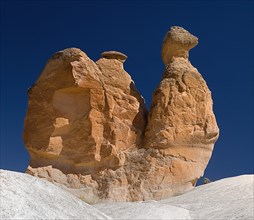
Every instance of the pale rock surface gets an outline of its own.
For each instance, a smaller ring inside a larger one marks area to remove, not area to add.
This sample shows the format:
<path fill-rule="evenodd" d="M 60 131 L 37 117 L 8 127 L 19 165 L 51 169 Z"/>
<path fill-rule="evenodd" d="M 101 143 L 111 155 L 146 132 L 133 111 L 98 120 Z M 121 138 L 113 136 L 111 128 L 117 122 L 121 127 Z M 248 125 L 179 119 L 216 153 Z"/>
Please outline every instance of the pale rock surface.
<path fill-rule="evenodd" d="M 1 185 L 0 190 L 0 219 L 4 220 L 7 219 L 26 219 L 24 220 L 33 219 L 84 219 L 88 220 L 103 219 L 112 219 L 95 208 L 91 206 L 69 193 L 44 180 L 36 178 L 26 174 L 3 170 L 0 170 L 0 181 Z"/>
<path fill-rule="evenodd" d="M 191 219 L 189 211 L 186 209 L 174 206 L 175 205 L 162 204 L 156 201 L 148 201 L 146 202 L 124 202 L 103 204 L 99 204 L 95 205 L 96 208 L 110 216 L 114 219 L 130 220 L 134 219 L 143 220 L 173 220 L 184 219 L 186 220 Z"/>
<path fill-rule="evenodd" d="M 186 209 L 189 211 L 192 219 L 212 219 L 216 220 L 221 219 L 233 219 L 250 220 L 254 219 L 254 174 L 250 175 L 244 175 L 222 179 L 211 183 L 196 187 L 191 191 L 183 195 L 176 197 L 160 201 L 160 204 L 165 204 L 172 205 Z"/>
<path fill-rule="evenodd" d="M 31 157 L 27 173 L 51 181 L 79 197 L 83 197 L 91 203 L 106 201 L 120 201 L 157 200 L 181 194 L 193 188 L 203 173 L 211 156 L 214 144 L 218 137 L 219 130 L 212 109 L 212 103 L 211 94 L 203 78 L 191 64 L 188 59 L 189 50 L 197 44 L 197 38 L 182 28 L 174 27 L 166 34 L 162 49 L 162 57 L 166 67 L 161 83 L 154 93 L 151 107 L 148 116 L 144 101 L 128 73 L 124 69 L 123 63 L 128 57 L 120 52 L 110 51 L 102 53 L 102 58 L 94 62 L 83 52 L 76 48 L 70 48 L 56 53 L 48 62 L 37 81 L 29 90 L 29 101 L 23 136 L 24 141 Z"/>
<path fill-rule="evenodd" d="M 0 179 L 1 183 L 0 194 L 0 219 L 84 219 L 88 220 L 101 219 L 119 219 L 128 220 L 132 219 L 137 220 L 149 219 L 153 220 L 172 219 L 212 219 L 216 220 L 221 219 L 231 219 L 252 220 L 254 217 L 254 175 L 245 175 L 234 177 L 224 179 L 200 186 L 183 195 L 159 201 L 133 202 L 114 202 L 98 204 L 91 206 L 67 192 L 44 180 L 36 178 L 26 174 L 9 171 L 0 170 Z"/>
<path fill-rule="evenodd" d="M 221 220 L 235 219 L 248 220 L 254 219 L 254 175 L 243 175 L 241 176 L 233 177 L 224 179 L 200 186 L 197 187 L 186 194 L 160 201 L 135 202 L 133 203 L 127 202 L 96 204 L 95 207 L 114 219 L 123 219 L 127 220 L 136 219 L 149 219 L 153 220 L 168 219 L 189 219 L 202 220 L 206 219 Z"/>

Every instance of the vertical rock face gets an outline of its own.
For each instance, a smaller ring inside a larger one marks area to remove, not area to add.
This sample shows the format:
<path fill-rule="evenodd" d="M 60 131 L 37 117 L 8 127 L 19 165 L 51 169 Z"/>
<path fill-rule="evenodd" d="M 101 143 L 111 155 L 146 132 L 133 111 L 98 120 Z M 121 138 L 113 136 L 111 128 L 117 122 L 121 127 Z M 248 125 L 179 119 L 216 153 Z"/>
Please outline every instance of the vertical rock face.
<path fill-rule="evenodd" d="M 25 128 L 23 138 L 26 146 L 31 156 L 30 166 L 35 167 L 41 167 L 49 164 L 56 168 L 61 170 L 66 173 L 79 173 L 86 174 L 106 168 L 116 168 L 124 164 L 124 156 L 123 151 L 133 147 L 141 141 L 146 120 L 146 111 L 143 99 L 137 91 L 133 82 L 128 74 L 123 69 L 123 55 L 111 52 L 113 57 L 109 56 L 102 58 L 95 63 L 87 57 L 85 53 L 78 49 L 73 48 L 61 51 L 55 54 L 49 61 L 35 84 L 29 91 L 29 106 L 25 122 Z"/>
<path fill-rule="evenodd" d="M 129 75 L 123 68 L 123 63 L 127 58 L 124 54 L 114 51 L 102 52 L 102 58 L 94 62 L 81 50 L 74 48 L 67 49 L 56 53 L 48 62 L 37 81 L 29 90 L 29 101 L 23 136 L 24 141 L 31 158 L 27 172 L 32 175 L 47 179 L 65 188 L 74 194 L 85 199 L 90 202 L 109 201 L 131 201 L 153 199 L 160 199 L 185 192 L 193 187 L 198 179 L 202 176 L 205 168 L 211 156 L 214 144 L 218 137 L 218 129 L 212 109 L 212 103 L 211 94 L 203 78 L 188 60 L 188 51 L 198 43 L 198 39 L 182 28 L 173 26 L 164 39 L 162 50 L 162 58 L 166 68 L 161 82 L 154 93 L 151 107 L 148 116 L 143 99 Z"/>

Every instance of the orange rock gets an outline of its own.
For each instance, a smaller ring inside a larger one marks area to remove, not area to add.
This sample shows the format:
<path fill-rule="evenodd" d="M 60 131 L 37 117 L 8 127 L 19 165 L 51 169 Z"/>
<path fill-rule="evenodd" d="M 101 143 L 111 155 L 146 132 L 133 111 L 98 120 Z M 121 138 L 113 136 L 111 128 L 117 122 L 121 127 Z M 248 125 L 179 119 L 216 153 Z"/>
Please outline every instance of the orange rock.
<path fill-rule="evenodd" d="M 145 147 L 159 149 L 166 159 L 168 156 L 172 161 L 171 170 L 172 181 L 177 188 L 181 187 L 184 191 L 190 188 L 190 183 L 194 186 L 197 180 L 202 176 L 211 156 L 214 145 L 219 135 L 219 131 L 212 108 L 213 104 L 210 91 L 201 75 L 196 68 L 193 67 L 188 59 L 189 50 L 197 44 L 197 38 L 182 28 L 178 27 L 172 27 L 165 37 L 162 49 L 162 57 L 166 67 L 161 83 L 154 92 L 151 107 L 149 112 L 148 121 L 145 134 Z"/>
<path fill-rule="evenodd" d="M 32 175 L 47 179 L 89 202 L 112 201 L 132 201 L 165 198 L 185 192 L 192 188 L 198 179 L 202 176 L 210 157 L 219 132 L 213 112 L 211 94 L 203 78 L 188 60 L 188 51 L 197 44 L 197 38 L 185 30 L 179 27 L 173 27 L 167 34 L 164 40 L 162 51 L 162 57 L 166 67 L 162 81 L 154 93 L 151 107 L 148 116 L 144 101 L 128 73 L 124 70 L 123 63 L 128 57 L 120 52 L 110 51 L 102 53 L 102 58 L 94 62 L 81 50 L 74 48 L 66 49 L 55 54 L 48 62 L 37 81 L 29 91 L 29 100 L 23 136 L 24 141 L 30 155 L 31 159 L 27 172 Z"/>

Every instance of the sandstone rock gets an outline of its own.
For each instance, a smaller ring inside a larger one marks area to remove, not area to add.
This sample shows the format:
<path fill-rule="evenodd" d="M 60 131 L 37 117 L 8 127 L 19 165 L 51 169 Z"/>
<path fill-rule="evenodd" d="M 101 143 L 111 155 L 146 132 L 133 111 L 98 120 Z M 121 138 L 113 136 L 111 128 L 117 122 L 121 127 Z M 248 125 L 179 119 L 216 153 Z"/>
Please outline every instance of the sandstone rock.
<path fill-rule="evenodd" d="M 162 48 L 162 57 L 166 67 L 161 83 L 154 92 L 151 107 L 149 113 L 145 136 L 145 147 L 158 149 L 164 155 L 164 159 L 170 157 L 171 164 L 166 165 L 170 169 L 173 183 L 179 183 L 176 187 L 188 188 L 189 183 L 195 184 L 199 177 L 202 176 L 213 151 L 213 147 L 219 135 L 219 131 L 212 108 L 212 102 L 211 93 L 202 77 L 196 68 L 192 66 L 188 59 L 188 53 L 190 48 L 194 47 L 197 43 L 197 38 L 182 28 L 178 27 L 173 27 L 166 35 Z"/>
<path fill-rule="evenodd" d="M 195 47 L 198 43 L 198 38 L 189 33 L 188 31 L 182 28 L 177 26 L 173 26 L 167 33 L 164 39 L 162 47 L 162 59 L 165 65 L 171 62 L 173 57 L 179 57 L 188 58 L 188 53 L 191 48 Z"/>
<path fill-rule="evenodd" d="M 66 49 L 55 54 L 49 61 L 36 82 L 29 91 L 29 101 L 23 136 L 24 141 L 30 155 L 31 159 L 27 172 L 32 175 L 46 179 L 61 186 L 79 197 L 85 197 L 86 201 L 93 203 L 103 201 L 133 201 L 165 198 L 185 192 L 192 188 L 202 175 L 211 155 L 214 144 L 218 137 L 218 129 L 212 109 L 211 93 L 202 77 L 190 63 L 188 59 L 188 51 L 197 44 L 197 38 L 185 30 L 179 27 L 173 27 L 167 34 L 164 40 L 162 51 L 162 57 L 166 67 L 162 80 L 154 94 L 148 117 L 144 101 L 128 73 L 124 69 L 123 64 L 127 57 L 123 54 L 115 51 L 104 52 L 99 60 L 94 62 L 81 50 L 74 48 Z"/>
<path fill-rule="evenodd" d="M 49 61 L 35 84 L 29 91 L 29 104 L 23 137 L 26 146 L 30 154 L 31 158 L 30 164 L 33 168 L 51 165 L 61 170 L 65 173 L 77 173 L 88 174 L 99 171 L 101 168 L 115 168 L 124 164 L 124 155 L 122 151 L 133 147 L 140 142 L 142 137 L 146 120 L 146 111 L 144 103 L 129 75 L 124 71 L 122 63 L 116 59 L 110 58 L 111 59 L 102 58 L 96 63 L 89 59 L 87 55 L 79 49 L 71 48 L 56 53 Z"/>
<path fill-rule="evenodd" d="M 115 59 L 120 61 L 122 62 L 126 62 L 124 61 L 128 58 L 127 57 L 125 54 L 115 51 L 105 51 L 107 52 L 103 52 L 102 55 L 103 58 L 111 59 Z"/>

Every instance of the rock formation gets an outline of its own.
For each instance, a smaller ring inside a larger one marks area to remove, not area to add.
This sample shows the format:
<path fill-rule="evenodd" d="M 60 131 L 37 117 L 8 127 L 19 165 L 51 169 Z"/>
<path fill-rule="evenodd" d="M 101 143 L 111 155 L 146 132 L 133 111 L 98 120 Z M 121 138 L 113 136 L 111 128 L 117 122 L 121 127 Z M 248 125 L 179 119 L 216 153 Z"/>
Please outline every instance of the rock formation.
<path fill-rule="evenodd" d="M 183 187 L 189 188 L 189 183 L 195 184 L 199 177 L 202 176 L 212 153 L 214 144 L 218 137 L 219 131 L 212 108 L 212 101 L 211 94 L 204 80 L 196 68 L 193 67 L 188 59 L 189 55 L 189 50 L 198 44 L 198 39 L 187 31 L 180 27 L 172 27 L 170 31 L 165 36 L 162 48 L 162 58 L 166 68 L 160 84 L 154 92 L 147 123 L 145 135 L 145 142 L 144 146 L 148 149 L 152 148 L 157 149 L 166 158 L 170 158 L 170 163 L 163 167 L 168 175 L 172 175 L 173 185 L 178 189 L 180 184 Z"/>
<path fill-rule="evenodd" d="M 166 198 L 187 191 L 195 186 L 196 181 L 202 176 L 210 157 L 219 132 L 213 112 L 211 94 L 203 78 L 188 60 L 188 51 L 198 43 L 198 39 L 182 28 L 173 26 L 164 39 L 162 50 L 162 58 L 166 68 L 161 82 L 153 95 L 152 105 L 148 114 L 142 97 L 128 73 L 124 70 L 123 63 L 128 58 L 124 54 L 114 51 L 102 52 L 102 58 L 94 62 L 81 50 L 74 48 L 66 49 L 55 54 L 48 62 L 37 81 L 29 90 L 29 100 L 23 136 L 24 141 L 31 158 L 27 173 L 43 178 L 55 183 L 90 202 L 111 201 L 131 201 Z"/>

